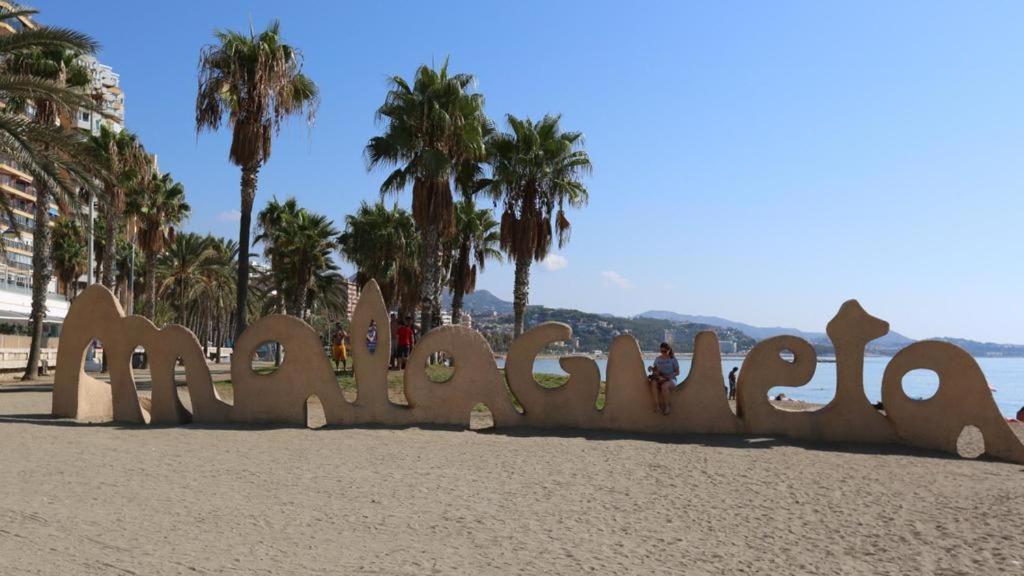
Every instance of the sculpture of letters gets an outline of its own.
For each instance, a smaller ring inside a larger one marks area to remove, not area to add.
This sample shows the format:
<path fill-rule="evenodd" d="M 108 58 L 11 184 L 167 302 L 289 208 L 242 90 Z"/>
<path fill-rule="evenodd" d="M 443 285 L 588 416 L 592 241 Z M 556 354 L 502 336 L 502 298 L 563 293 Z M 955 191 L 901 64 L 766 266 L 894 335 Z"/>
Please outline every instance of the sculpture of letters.
<path fill-rule="evenodd" d="M 779 410 L 768 400 L 768 391 L 775 386 L 801 386 L 809 382 L 816 368 L 816 353 L 804 339 L 783 335 L 759 342 L 745 357 L 737 387 L 737 415 L 731 410 L 725 396 L 718 341 L 713 331 L 697 335 L 690 372 L 673 394 L 676 410 L 666 417 L 653 412 L 639 343 L 627 334 L 612 341 L 608 357 L 605 407 L 596 408 L 601 382 L 597 364 L 590 358 L 572 355 L 559 360 L 569 380 L 557 388 L 543 388 L 532 377 L 533 360 L 546 345 L 571 338 L 570 326 L 551 322 L 538 325 L 512 342 L 503 378 L 489 346 L 478 332 L 458 326 L 444 326 L 428 332 L 414 349 L 407 365 L 422 368 L 431 354 L 442 351 L 454 357 L 454 375 L 444 383 L 431 382 L 424 369 L 407 369 L 403 386 L 409 405 L 391 403 L 387 393 L 388 353 L 371 354 L 361 338 L 352 339 L 357 397 L 351 402 L 344 397 L 315 331 L 299 319 L 282 315 L 267 316 L 250 325 L 236 344 L 230 368 L 235 400 L 231 406 L 217 395 L 198 340 L 186 328 L 174 325 L 159 329 L 143 317 L 127 317 L 109 289 L 93 284 L 75 299 L 63 327 L 53 394 L 53 416 L 89 421 L 108 420 L 134 424 L 231 423 L 306 425 L 307 400 L 314 395 L 321 401 L 328 425 L 468 425 L 472 407 L 482 402 L 491 410 L 496 428 L 519 427 L 605 430 L 664 434 L 693 433 L 778 435 L 811 441 L 895 443 L 956 453 L 956 441 L 965 426 L 974 425 L 983 433 L 987 455 L 1024 464 L 1024 448 L 999 412 L 977 362 L 962 349 L 941 341 L 915 342 L 894 356 L 885 370 L 882 386 L 885 414 L 870 405 L 863 387 L 863 359 L 867 343 L 888 333 L 888 323 L 868 315 L 855 300 L 844 303 L 826 330 L 836 349 L 837 383 L 835 398 L 819 410 L 799 412 Z M 371 281 L 364 289 L 351 324 L 351 334 L 364 334 L 372 318 L 382 327 L 390 322 L 378 285 Z M 906 397 L 901 382 L 906 372 L 921 368 L 934 370 L 939 376 L 939 391 L 926 401 Z M 278 371 L 258 375 L 248 362 L 256 348 L 267 341 L 280 342 L 288 353 Z M 131 353 L 139 345 L 145 346 L 152 370 L 152 399 L 139 398 L 130 366 Z M 110 371 L 109 385 L 84 373 L 85 350 L 93 338 L 103 341 Z M 179 358 L 185 366 L 191 413 L 178 400 L 173 371 Z M 379 331 L 378 349 L 390 350 L 390 331 Z"/>

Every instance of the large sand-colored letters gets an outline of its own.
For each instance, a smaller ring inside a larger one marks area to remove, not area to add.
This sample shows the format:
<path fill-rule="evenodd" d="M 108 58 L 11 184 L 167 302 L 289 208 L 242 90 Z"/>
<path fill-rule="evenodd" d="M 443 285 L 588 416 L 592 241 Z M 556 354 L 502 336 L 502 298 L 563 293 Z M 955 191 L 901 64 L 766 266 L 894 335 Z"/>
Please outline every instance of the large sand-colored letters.
<path fill-rule="evenodd" d="M 158 329 L 143 317 L 127 317 L 110 290 L 94 284 L 76 298 L 64 325 L 53 395 L 53 415 L 87 421 L 113 420 L 132 424 L 235 423 L 305 425 L 307 400 L 315 395 L 323 406 L 328 425 L 467 426 L 473 407 L 482 402 L 490 409 L 496 428 L 521 427 L 606 430 L 663 434 L 698 433 L 739 433 L 780 435 L 812 441 L 893 443 L 956 452 L 956 440 L 965 426 L 974 425 L 984 434 L 986 454 L 1024 464 L 1024 447 L 1000 416 L 979 366 L 965 351 L 945 342 L 921 342 L 910 345 L 892 359 L 885 372 L 883 386 L 884 414 L 870 404 L 864 392 L 863 365 L 866 344 L 888 332 L 888 323 L 870 316 L 856 301 L 845 302 L 826 328 L 836 350 L 837 385 L 834 400 L 820 409 L 801 413 L 774 408 L 766 396 L 771 388 L 804 386 L 814 375 L 817 357 L 809 342 L 791 335 L 762 340 L 745 358 L 738 382 L 736 415 L 727 403 L 717 335 L 704 331 L 696 337 L 690 371 L 672 394 L 673 412 L 666 416 L 653 412 L 643 356 L 636 340 L 628 334 L 615 338 L 609 349 L 603 407 L 598 400 L 603 388 L 597 363 L 589 357 L 569 356 L 559 360 L 569 380 L 556 388 L 544 388 L 533 378 L 533 361 L 548 345 L 572 338 L 571 326 L 550 322 L 536 326 L 512 342 L 503 376 L 486 341 L 479 333 L 456 325 L 433 329 L 422 338 L 409 357 L 403 387 L 407 405 L 389 399 L 387 382 L 390 342 L 388 313 L 378 286 L 371 281 L 364 289 L 350 327 L 357 393 L 350 403 L 342 393 L 316 332 L 301 320 L 281 315 L 266 316 L 251 325 L 236 343 L 231 368 L 235 405 L 228 405 L 217 396 L 197 338 L 181 325 Z M 941 383 L 933 399 L 912 400 L 903 393 L 902 377 L 919 367 L 936 371 Z M 153 381 L 152 400 L 140 400 L 130 366 L 132 352 L 139 344 L 147 350 Z M 281 366 L 271 374 L 254 373 L 249 359 L 264 342 L 280 342 L 286 352 Z M 102 340 L 110 369 L 110 384 L 88 376 L 84 370 L 85 350 L 94 339 Z M 455 372 L 446 382 L 433 382 L 426 372 L 428 360 L 439 352 L 450 358 Z M 185 366 L 192 413 L 179 401 L 173 371 L 179 361 Z M 378 326 L 377 350 L 371 351 L 364 337 L 372 321 Z"/>

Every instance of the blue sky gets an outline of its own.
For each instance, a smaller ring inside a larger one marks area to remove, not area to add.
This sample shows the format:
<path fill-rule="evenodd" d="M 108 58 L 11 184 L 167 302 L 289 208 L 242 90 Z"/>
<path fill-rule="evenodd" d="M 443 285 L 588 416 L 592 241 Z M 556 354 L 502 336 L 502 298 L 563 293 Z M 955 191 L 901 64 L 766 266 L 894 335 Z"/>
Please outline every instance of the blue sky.
<path fill-rule="evenodd" d="M 285 38 L 305 52 L 307 73 L 319 83 L 324 100 L 313 132 L 296 122 L 275 141 L 272 159 L 261 173 L 257 208 L 273 195 L 290 196 L 340 222 L 364 200 L 375 200 L 382 173 L 367 173 L 361 153 L 367 139 L 380 131 L 373 120 L 391 74 L 411 75 L 417 65 L 450 56 L 453 70 L 474 73 L 492 119 L 562 112 L 564 127 L 583 131 L 594 163 L 590 206 L 572 215 L 574 235 L 558 261 L 534 267 L 530 302 L 626 315 L 653 309 L 719 315 L 755 324 L 821 329 L 845 299 L 854 298 L 909 337 L 953 336 L 1024 344 L 1024 308 L 1021 304 L 1024 193 L 1024 4 L 1013 2 L 615 2 L 200 2 L 81 2 L 40 0 L 41 21 L 86 30 L 103 44 L 101 59 L 119 71 L 126 94 L 127 124 L 186 188 L 195 213 L 186 228 L 237 237 L 238 169 L 227 162 L 229 132 L 195 138 L 193 127 L 197 56 L 215 28 L 260 27 L 279 16 Z M 511 300 L 512 268 L 493 265 L 479 279 L 479 286 Z"/>

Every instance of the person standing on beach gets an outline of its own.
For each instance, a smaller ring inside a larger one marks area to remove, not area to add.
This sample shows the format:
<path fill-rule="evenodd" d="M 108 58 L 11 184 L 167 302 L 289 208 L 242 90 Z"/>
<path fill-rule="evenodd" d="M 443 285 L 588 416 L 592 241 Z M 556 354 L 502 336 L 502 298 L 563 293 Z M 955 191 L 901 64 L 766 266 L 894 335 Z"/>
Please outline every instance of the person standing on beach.
<path fill-rule="evenodd" d="M 654 411 L 667 415 L 671 412 L 670 394 L 677 384 L 676 380 L 680 373 L 679 364 L 670 345 L 663 341 L 660 345 L 660 355 L 654 360 L 654 364 L 650 367 L 651 373 L 649 383 L 654 402 Z"/>
<path fill-rule="evenodd" d="M 347 334 L 340 323 L 336 323 L 331 337 L 332 351 L 332 357 L 335 363 L 337 370 L 343 370 L 347 369 L 347 353 L 346 342 Z"/>
<path fill-rule="evenodd" d="M 740 367 L 734 367 L 728 375 L 728 396 L 727 396 L 729 400 L 735 400 L 736 396 L 736 392 L 737 374 Z"/>
<path fill-rule="evenodd" d="M 366 345 L 370 353 L 374 354 L 376 350 L 378 337 L 377 328 L 375 320 L 371 318 L 369 327 L 366 336 Z"/>
<path fill-rule="evenodd" d="M 410 354 L 413 343 L 414 336 L 414 332 L 410 324 L 412 318 L 408 318 L 401 322 L 396 335 L 397 347 L 396 352 L 398 369 L 405 370 L 408 358 Z"/>

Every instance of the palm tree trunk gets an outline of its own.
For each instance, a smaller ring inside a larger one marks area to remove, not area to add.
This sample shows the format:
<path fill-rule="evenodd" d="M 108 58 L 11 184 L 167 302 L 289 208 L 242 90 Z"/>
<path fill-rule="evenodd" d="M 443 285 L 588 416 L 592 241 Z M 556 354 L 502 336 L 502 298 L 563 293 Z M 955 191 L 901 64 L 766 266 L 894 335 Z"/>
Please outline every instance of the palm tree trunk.
<path fill-rule="evenodd" d="M 156 254 L 146 254 L 146 271 L 144 279 L 145 285 L 145 291 L 147 300 L 145 313 L 147 318 L 155 323 L 156 303 Z"/>
<path fill-rule="evenodd" d="M 176 323 L 183 326 L 187 326 L 186 311 L 186 299 L 184 283 L 179 277 L 177 282 L 178 286 L 178 305 Z"/>
<path fill-rule="evenodd" d="M 114 214 L 112 202 L 108 193 L 108 198 L 105 204 L 105 216 L 106 222 L 105 231 L 105 248 L 103 256 L 101 283 L 111 290 L 115 290 L 114 279 L 114 265 L 116 253 L 116 215 Z"/>
<path fill-rule="evenodd" d="M 220 318 L 220 311 L 216 314 L 214 335 L 216 346 L 216 354 L 215 363 L 219 365 L 220 361 L 222 348 L 223 334 L 223 324 Z"/>
<path fill-rule="evenodd" d="M 236 300 L 236 321 L 235 336 L 237 340 L 245 329 L 247 324 L 247 301 L 249 281 L 249 258 L 252 210 L 257 186 L 259 163 L 243 167 L 241 178 L 241 206 L 238 261 L 238 268 Z"/>
<path fill-rule="evenodd" d="M 469 266 L 470 247 L 468 242 L 463 242 L 460 248 L 458 257 L 453 270 L 452 295 L 451 313 L 453 325 L 459 325 L 461 321 L 461 316 L 465 291 L 467 270 Z"/>
<path fill-rule="evenodd" d="M 514 324 L 513 339 L 519 336 L 524 332 L 525 312 L 528 301 L 529 281 L 530 270 L 532 262 L 530 255 L 517 255 L 515 265 L 514 288 L 513 296 L 514 298 L 513 306 L 514 310 Z"/>
<path fill-rule="evenodd" d="M 420 260 L 422 268 L 422 277 L 420 287 L 420 298 L 421 330 L 424 335 L 437 325 L 435 321 L 435 315 L 440 306 L 440 279 L 441 249 L 439 232 L 435 226 L 429 226 L 423 231 L 422 238 Z"/>
<path fill-rule="evenodd" d="M 37 190 L 34 214 L 35 218 L 33 230 L 33 258 L 32 304 L 29 321 L 31 326 L 31 338 L 28 361 L 22 380 L 35 380 L 37 376 L 44 323 L 47 311 L 46 306 L 47 289 L 51 278 L 49 258 L 49 193 L 40 185 Z"/>

